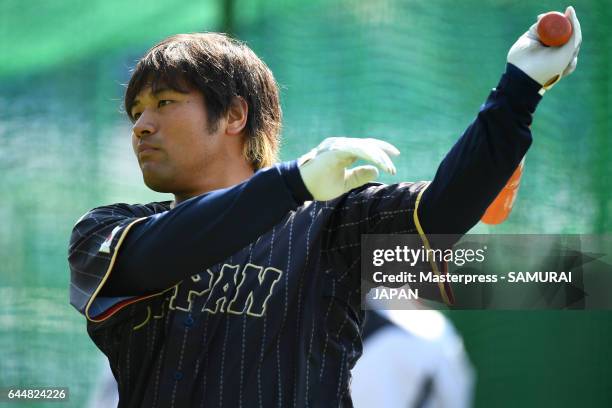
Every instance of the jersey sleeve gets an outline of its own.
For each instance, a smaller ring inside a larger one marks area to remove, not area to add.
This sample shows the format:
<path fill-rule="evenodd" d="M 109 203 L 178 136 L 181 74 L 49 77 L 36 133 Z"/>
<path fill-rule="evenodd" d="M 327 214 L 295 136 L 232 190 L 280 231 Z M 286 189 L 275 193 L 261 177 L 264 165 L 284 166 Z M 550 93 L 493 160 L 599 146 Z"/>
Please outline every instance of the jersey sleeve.
<path fill-rule="evenodd" d="M 70 303 L 90 320 L 104 320 L 106 312 L 112 312 L 113 308 L 121 304 L 126 305 L 139 299 L 135 296 L 113 297 L 96 297 L 109 275 L 116 261 L 117 251 L 131 228 L 146 217 L 136 217 L 128 204 L 116 204 L 92 209 L 78 220 L 73 229 L 68 250 L 68 259 L 71 273 L 70 290 Z"/>

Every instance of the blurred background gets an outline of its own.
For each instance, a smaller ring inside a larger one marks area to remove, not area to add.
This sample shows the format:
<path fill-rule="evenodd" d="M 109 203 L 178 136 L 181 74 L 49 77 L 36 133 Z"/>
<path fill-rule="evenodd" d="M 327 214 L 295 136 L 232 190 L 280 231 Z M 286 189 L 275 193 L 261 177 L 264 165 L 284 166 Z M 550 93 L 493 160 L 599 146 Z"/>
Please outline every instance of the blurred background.
<path fill-rule="evenodd" d="M 282 88 L 284 119 L 282 159 L 293 159 L 329 135 L 373 136 L 393 142 L 403 153 L 397 160 L 398 176 L 382 178 L 386 182 L 431 180 L 441 159 L 471 121 L 504 70 L 507 50 L 543 11 L 566 9 L 560 1 L 472 0 L 351 0 L 331 1 L 265 0 L 156 1 L 0 0 L 0 310 L 0 386 L 69 386 L 72 406 L 83 407 L 98 377 L 103 357 L 86 335 L 85 319 L 68 304 L 69 273 L 66 258 L 68 240 L 73 223 L 90 208 L 113 202 L 135 203 L 171 199 L 146 189 L 130 146 L 131 125 L 121 110 L 123 90 L 135 61 L 156 42 L 173 33 L 200 31 L 226 31 L 247 42 L 271 68 Z M 544 96 L 533 122 L 534 143 L 528 155 L 518 198 L 508 222 L 496 227 L 477 225 L 475 233 L 612 233 L 612 226 L 611 57 L 611 7 L 606 0 L 576 0 L 573 4 L 581 21 L 584 40 L 577 71 Z M 599 311 L 513 312 L 446 312 L 460 334 L 475 371 L 475 407 L 612 406 L 612 313 Z"/>

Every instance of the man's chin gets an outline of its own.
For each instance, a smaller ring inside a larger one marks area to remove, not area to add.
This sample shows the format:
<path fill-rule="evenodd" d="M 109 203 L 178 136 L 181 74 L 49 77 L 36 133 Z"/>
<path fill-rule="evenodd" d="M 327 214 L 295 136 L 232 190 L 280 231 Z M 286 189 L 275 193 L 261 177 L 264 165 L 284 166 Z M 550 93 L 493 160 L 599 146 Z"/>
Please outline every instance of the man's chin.
<path fill-rule="evenodd" d="M 156 192 L 165 193 L 170 193 L 174 190 L 172 184 L 171 180 L 164 179 L 157 176 L 152 175 L 146 172 L 143 172 L 143 180 L 146 186 L 150 189 Z"/>

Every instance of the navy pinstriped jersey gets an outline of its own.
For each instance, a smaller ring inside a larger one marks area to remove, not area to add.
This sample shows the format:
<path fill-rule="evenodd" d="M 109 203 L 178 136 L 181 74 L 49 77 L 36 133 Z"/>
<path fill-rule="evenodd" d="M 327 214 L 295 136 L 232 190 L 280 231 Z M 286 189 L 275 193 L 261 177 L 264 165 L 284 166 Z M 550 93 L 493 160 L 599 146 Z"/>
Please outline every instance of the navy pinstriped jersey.
<path fill-rule="evenodd" d="M 351 368 L 361 352 L 359 275 L 360 261 L 359 249 L 361 233 L 392 231 L 399 233 L 414 232 L 412 213 L 416 196 L 426 183 L 390 185 L 371 185 L 329 202 L 313 202 L 299 208 L 254 242 L 224 261 L 201 271 L 161 294 L 140 300 L 111 314 L 92 317 L 103 321 L 89 324 L 88 331 L 95 343 L 108 357 L 119 388 L 120 406 L 169 407 L 227 406 L 234 407 L 338 406 L 350 404 L 348 388 Z M 118 206 L 116 210 L 129 218 L 129 211 L 139 215 L 169 210 L 169 202 L 140 206 Z M 106 217 L 109 211 L 107 207 L 101 212 L 92 211 L 84 218 Z M 102 267 L 89 273 L 106 274 L 106 268 Z M 120 250 L 114 242 L 110 252 Z M 104 224 L 84 222 L 83 226 Z"/>
<path fill-rule="evenodd" d="M 474 121 L 444 159 L 431 183 L 370 184 L 329 202 L 311 202 L 296 208 L 254 241 L 217 264 L 204 266 L 168 289 L 123 298 L 98 296 L 130 227 L 162 214 L 172 213 L 168 202 L 139 205 L 116 204 L 92 210 L 75 225 L 69 257 L 72 273 L 71 303 L 88 318 L 88 334 L 108 358 L 118 384 L 121 407 L 326 407 L 351 406 L 349 390 L 350 370 L 361 353 L 360 266 L 360 240 L 363 233 L 415 233 L 414 210 L 417 196 L 422 197 L 417 215 L 426 233 L 464 233 L 475 224 L 517 166 L 532 142 L 528 127 L 539 98 L 537 84 L 511 64 Z M 239 226 L 206 238 L 218 248 L 242 236 Z M 186 276 L 168 266 L 167 275 Z M 207 245 L 192 250 L 206 252 Z M 87 250 L 77 249 L 83 241 Z"/>

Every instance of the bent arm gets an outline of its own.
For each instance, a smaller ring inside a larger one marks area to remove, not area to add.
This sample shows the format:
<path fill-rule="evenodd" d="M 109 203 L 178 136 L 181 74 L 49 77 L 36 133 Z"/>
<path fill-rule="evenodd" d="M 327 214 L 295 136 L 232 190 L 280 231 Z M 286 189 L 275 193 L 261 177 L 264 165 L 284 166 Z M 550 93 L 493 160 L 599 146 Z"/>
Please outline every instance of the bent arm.
<path fill-rule="evenodd" d="M 251 179 L 233 187 L 204 194 L 185 201 L 172 210 L 149 217 L 133 226 L 119 248 L 115 266 L 101 292 L 102 296 L 120 296 L 141 294 L 165 289 L 211 265 L 221 261 L 248 244 L 267 231 L 291 210 L 311 198 L 302 181 L 295 161 L 257 172 Z"/>
<path fill-rule="evenodd" d="M 433 180 L 423 194 L 417 215 L 426 234 L 464 234 L 478 222 L 490 204 L 501 190 L 521 161 L 531 144 L 532 136 L 529 127 L 536 107 L 541 98 L 538 92 L 541 88 L 539 84 L 510 63 L 496 88 L 492 91 L 475 120 L 456 143 L 441 163 Z"/>

